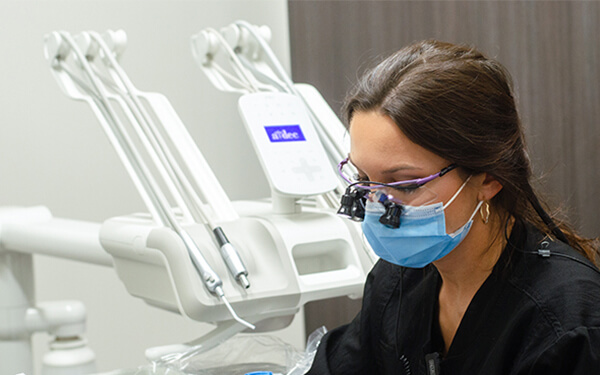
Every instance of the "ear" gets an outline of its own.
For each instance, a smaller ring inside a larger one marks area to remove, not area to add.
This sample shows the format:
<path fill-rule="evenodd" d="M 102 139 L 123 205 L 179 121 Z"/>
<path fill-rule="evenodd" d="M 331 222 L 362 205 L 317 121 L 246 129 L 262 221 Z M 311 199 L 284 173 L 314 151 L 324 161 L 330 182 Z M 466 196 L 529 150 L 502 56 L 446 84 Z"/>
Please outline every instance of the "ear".
<path fill-rule="evenodd" d="M 478 197 L 478 201 L 489 201 L 503 188 L 502 184 L 491 175 L 487 173 L 483 173 L 483 180 L 479 188 Z"/>

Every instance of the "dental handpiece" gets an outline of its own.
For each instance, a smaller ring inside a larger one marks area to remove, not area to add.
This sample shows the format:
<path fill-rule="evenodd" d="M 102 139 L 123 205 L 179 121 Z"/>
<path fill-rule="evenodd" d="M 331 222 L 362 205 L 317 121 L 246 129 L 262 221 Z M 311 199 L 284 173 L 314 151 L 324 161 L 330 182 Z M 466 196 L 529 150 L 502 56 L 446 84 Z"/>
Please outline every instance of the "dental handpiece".
<path fill-rule="evenodd" d="M 194 265 L 198 272 L 201 276 L 204 284 L 209 291 L 217 296 L 225 305 L 234 319 L 239 323 L 253 330 L 256 329 L 254 325 L 240 318 L 234 310 L 229 302 L 226 298 L 222 287 L 223 283 L 220 278 L 207 262 L 197 246 L 188 233 L 182 230 L 178 233 L 183 240 Z"/>
<path fill-rule="evenodd" d="M 250 287 L 250 284 L 247 278 L 248 272 L 238 253 L 226 236 L 221 227 L 214 227 L 213 232 L 220 248 L 221 254 L 230 272 L 237 282 L 246 289 Z"/>
<path fill-rule="evenodd" d="M 181 231 L 179 234 L 185 245 L 192 261 L 194 265 L 201 277 L 207 289 L 212 293 L 220 297 L 223 295 L 222 287 L 223 284 L 221 279 L 208 263 L 193 240 L 191 238 L 187 232 Z"/>

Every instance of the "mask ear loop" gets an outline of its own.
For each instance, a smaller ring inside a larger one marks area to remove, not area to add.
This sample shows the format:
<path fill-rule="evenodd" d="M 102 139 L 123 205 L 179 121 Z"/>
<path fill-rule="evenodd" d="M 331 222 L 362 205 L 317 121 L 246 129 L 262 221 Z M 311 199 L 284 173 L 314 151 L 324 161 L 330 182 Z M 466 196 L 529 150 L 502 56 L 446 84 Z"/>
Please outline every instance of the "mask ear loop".
<path fill-rule="evenodd" d="M 477 213 L 484 202 L 485 201 L 479 201 L 476 207 L 469 220 L 470 221 L 472 221 Z"/>
<path fill-rule="evenodd" d="M 446 209 L 456 198 L 464 188 L 471 178 L 472 177 L 470 174 L 469 176 L 458 190 L 450 200 L 444 205 L 443 204 L 443 209 Z"/>
<path fill-rule="evenodd" d="M 443 207 L 445 209 L 451 204 L 464 188 L 471 178 L 472 176 L 471 174 L 465 181 L 455 194 Z M 467 222 L 468 222 L 472 221 L 480 208 L 484 201 L 479 201 L 475 209 Z"/>

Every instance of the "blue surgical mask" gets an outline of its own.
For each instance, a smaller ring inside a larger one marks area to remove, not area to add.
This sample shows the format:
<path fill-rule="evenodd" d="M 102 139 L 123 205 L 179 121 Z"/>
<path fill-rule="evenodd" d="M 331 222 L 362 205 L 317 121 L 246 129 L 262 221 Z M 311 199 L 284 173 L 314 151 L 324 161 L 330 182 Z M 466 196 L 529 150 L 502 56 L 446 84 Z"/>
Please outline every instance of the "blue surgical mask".
<path fill-rule="evenodd" d="M 390 228 L 380 223 L 379 219 L 385 210 L 381 203 L 367 201 L 365 217 L 362 225 L 363 231 L 373 250 L 379 257 L 391 263 L 410 268 L 421 268 L 443 257 L 452 251 L 467 235 L 472 225 L 474 216 L 483 202 L 479 202 L 467 223 L 453 233 L 446 233 L 444 209 L 450 205 L 466 185 L 470 178 L 470 176 L 445 206 L 441 203 L 421 206 L 403 206 L 399 228 Z"/>

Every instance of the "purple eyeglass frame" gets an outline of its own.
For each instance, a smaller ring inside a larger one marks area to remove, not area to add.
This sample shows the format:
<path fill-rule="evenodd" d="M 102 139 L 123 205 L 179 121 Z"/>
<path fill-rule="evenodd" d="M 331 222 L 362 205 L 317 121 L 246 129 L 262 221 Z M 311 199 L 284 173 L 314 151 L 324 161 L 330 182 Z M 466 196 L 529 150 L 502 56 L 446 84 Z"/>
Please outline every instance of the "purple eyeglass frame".
<path fill-rule="evenodd" d="M 353 182 L 347 178 L 342 171 L 343 166 L 349 162 L 349 157 L 348 156 L 338 164 L 338 172 L 343 179 L 351 186 L 361 189 L 368 190 L 384 187 L 392 187 L 404 184 L 414 184 L 419 187 L 435 179 L 444 175 L 450 171 L 456 168 L 456 164 L 452 164 L 447 167 L 443 168 L 441 171 L 426 177 L 416 179 L 392 182 L 393 183 L 384 183 L 373 181 L 365 181 Z M 364 185 L 360 185 L 360 183 L 364 183 L 366 182 L 377 184 L 369 186 Z"/>

